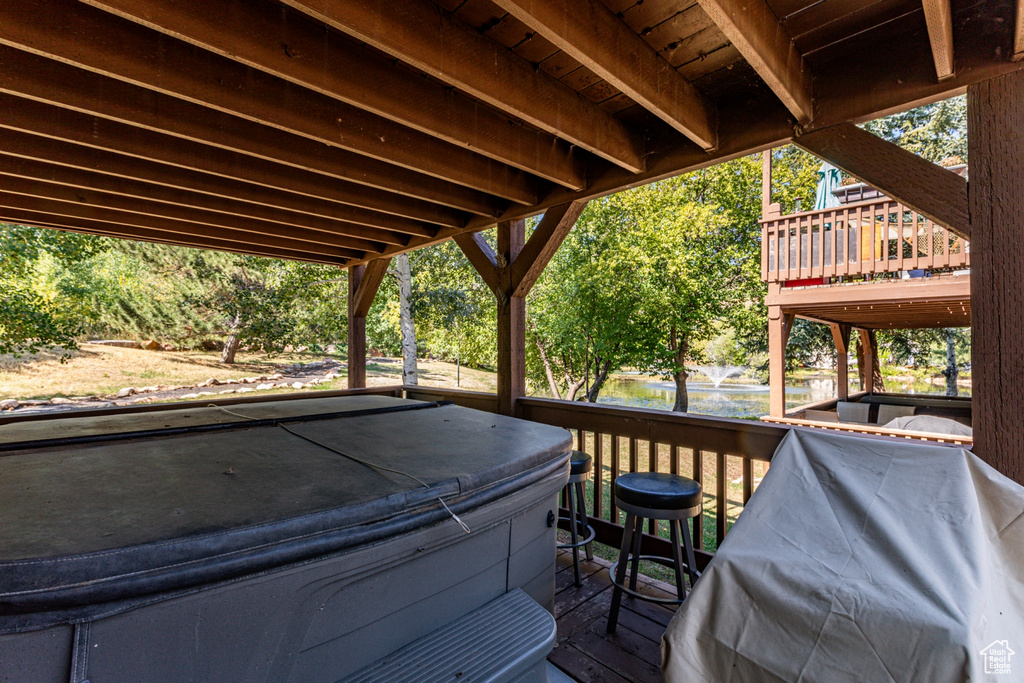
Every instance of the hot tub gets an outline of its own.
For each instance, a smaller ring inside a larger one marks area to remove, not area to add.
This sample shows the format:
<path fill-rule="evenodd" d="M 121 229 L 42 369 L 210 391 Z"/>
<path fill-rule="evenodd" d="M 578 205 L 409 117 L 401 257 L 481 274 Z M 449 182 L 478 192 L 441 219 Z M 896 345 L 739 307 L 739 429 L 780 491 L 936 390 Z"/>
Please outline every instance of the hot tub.
<path fill-rule="evenodd" d="M 549 514 L 566 479 L 571 437 L 565 430 L 457 407 L 379 396 L 355 396 L 67 418 L 0 425 L 0 680 L 39 683 L 77 681 L 336 681 L 518 587 L 550 610 L 554 587 L 554 531 Z"/>

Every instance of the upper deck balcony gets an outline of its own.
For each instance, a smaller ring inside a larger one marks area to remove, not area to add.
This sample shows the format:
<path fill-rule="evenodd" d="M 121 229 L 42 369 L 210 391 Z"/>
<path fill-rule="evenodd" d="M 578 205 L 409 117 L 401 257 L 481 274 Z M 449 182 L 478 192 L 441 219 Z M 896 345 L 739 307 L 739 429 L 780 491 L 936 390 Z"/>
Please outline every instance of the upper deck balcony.
<path fill-rule="evenodd" d="M 828 209 L 780 215 L 778 204 L 772 204 L 762 220 L 762 278 L 765 282 L 791 286 L 829 285 L 838 278 L 872 276 L 886 273 L 906 277 L 921 276 L 927 273 L 970 268 L 970 247 L 968 242 L 914 210 L 859 182 L 855 185 L 838 188 L 835 193 L 842 205 Z M 962 175 L 967 171 L 965 165 L 949 169 Z"/>

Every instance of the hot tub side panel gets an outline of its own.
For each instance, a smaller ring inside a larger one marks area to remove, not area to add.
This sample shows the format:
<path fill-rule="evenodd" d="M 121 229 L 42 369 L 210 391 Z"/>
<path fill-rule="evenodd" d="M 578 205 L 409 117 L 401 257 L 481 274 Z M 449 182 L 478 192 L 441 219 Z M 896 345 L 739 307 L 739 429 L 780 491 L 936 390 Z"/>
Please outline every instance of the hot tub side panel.
<path fill-rule="evenodd" d="M 73 651 L 89 655 L 83 673 L 93 680 L 145 680 L 152 683 L 172 683 L 204 680 L 333 682 L 517 587 L 550 610 L 553 604 L 555 565 L 555 529 L 548 526 L 548 512 L 557 509 L 557 494 L 566 481 L 564 471 L 460 515 L 473 531 L 466 535 L 453 519 L 336 555 L 203 588 L 175 597 L 160 596 L 141 608 L 96 619 L 89 624 L 87 643 L 82 642 L 84 630 L 79 628 L 79 647 L 75 647 L 72 626 L 0 636 L 0 681 L 15 683 L 65 683 L 70 680 Z"/>

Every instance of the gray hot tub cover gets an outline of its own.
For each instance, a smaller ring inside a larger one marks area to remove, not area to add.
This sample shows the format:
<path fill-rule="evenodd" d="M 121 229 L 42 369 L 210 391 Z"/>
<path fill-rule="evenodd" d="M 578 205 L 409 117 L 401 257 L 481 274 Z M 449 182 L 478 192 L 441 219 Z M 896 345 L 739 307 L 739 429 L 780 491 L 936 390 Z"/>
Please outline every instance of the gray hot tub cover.
<path fill-rule="evenodd" d="M 671 623 L 662 641 L 663 671 L 667 681 L 928 681 L 988 680 L 994 666 L 1010 673 L 990 680 L 1024 680 L 1024 489 L 963 449 L 795 429 L 782 441 L 766 476 L 706 571 Z"/>

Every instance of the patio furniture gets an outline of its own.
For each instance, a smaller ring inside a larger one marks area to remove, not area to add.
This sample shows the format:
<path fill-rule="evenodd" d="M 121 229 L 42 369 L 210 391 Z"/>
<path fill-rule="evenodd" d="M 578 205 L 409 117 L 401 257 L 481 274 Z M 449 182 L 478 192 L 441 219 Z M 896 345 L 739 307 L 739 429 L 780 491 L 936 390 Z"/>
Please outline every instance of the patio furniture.
<path fill-rule="evenodd" d="M 880 425 L 885 425 L 898 418 L 913 416 L 917 407 L 913 406 L 895 405 L 882 403 L 878 405 L 878 410 L 876 422 Z"/>
<path fill-rule="evenodd" d="M 615 632 L 622 595 L 626 593 L 636 598 L 663 604 L 681 604 L 687 595 L 683 574 L 684 566 L 689 576 L 691 590 L 700 574 L 696 570 L 694 551 L 688 525 L 682 522 L 700 514 L 702 506 L 702 488 L 699 482 L 678 475 L 650 472 L 639 472 L 622 475 L 615 480 L 614 495 L 616 506 L 627 513 L 619 559 L 608 569 L 614 586 L 607 628 L 608 632 Z M 678 599 L 652 597 L 638 592 L 636 586 L 640 558 L 673 567 L 675 571 Z M 646 519 L 668 520 L 674 556 L 672 562 L 656 556 L 640 555 L 643 524 Z M 630 569 L 629 587 L 625 586 L 627 563 Z M 684 564 L 680 546 L 680 538 L 687 559 Z"/>
<path fill-rule="evenodd" d="M 839 414 L 832 411 L 809 409 L 804 410 L 804 419 L 823 422 L 839 423 Z"/>
<path fill-rule="evenodd" d="M 858 403 L 843 401 L 839 401 L 836 407 L 840 422 L 864 424 L 869 424 L 869 417 L 870 405 L 866 403 Z"/>
<path fill-rule="evenodd" d="M 583 483 L 588 480 L 592 467 L 592 457 L 583 451 L 572 450 L 570 460 L 570 476 L 564 491 L 568 515 L 559 517 L 560 521 L 568 522 L 572 542 L 556 546 L 565 549 L 572 548 L 575 582 L 576 587 L 581 585 L 581 578 L 579 562 L 579 547 L 585 547 L 588 561 L 593 559 L 592 542 L 597 531 L 590 525 L 587 517 Z"/>

